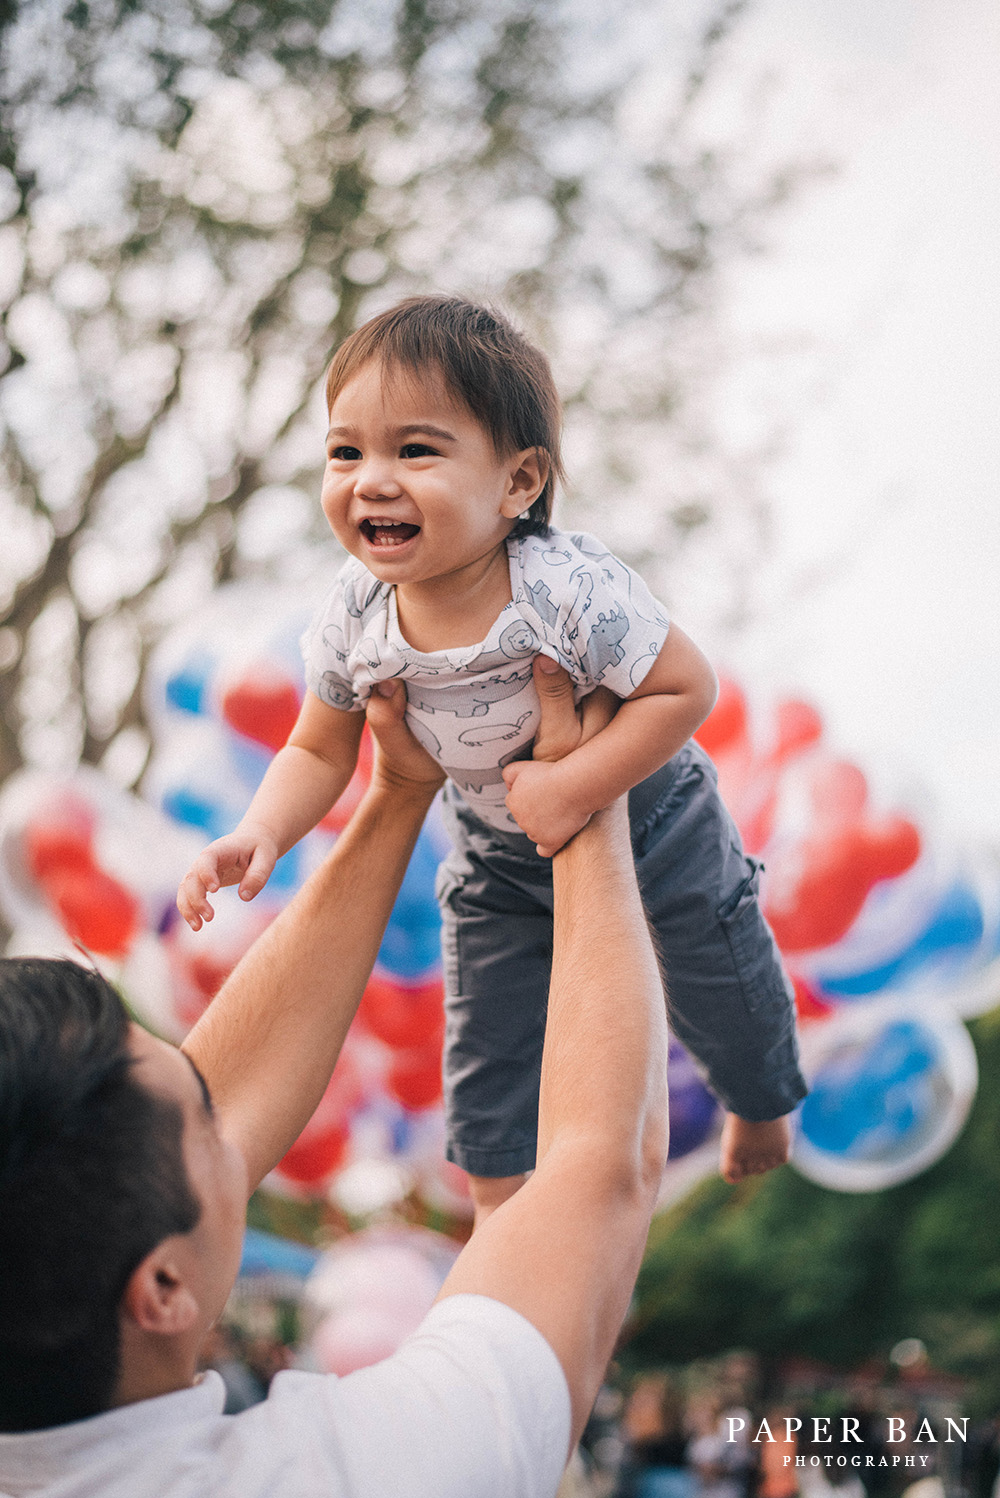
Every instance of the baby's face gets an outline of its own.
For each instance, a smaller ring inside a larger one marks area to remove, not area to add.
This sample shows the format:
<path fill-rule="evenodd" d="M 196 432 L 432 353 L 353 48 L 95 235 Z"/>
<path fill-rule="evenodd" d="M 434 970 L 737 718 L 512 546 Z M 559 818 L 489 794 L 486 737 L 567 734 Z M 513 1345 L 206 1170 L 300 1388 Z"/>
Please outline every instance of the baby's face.
<path fill-rule="evenodd" d="M 534 451 L 500 458 L 490 436 L 466 407 L 452 396 L 436 371 L 425 377 L 389 370 L 374 362 L 362 368 L 341 390 L 332 407 L 322 494 L 323 510 L 339 542 L 381 580 L 399 585 L 445 579 L 486 558 L 501 547 L 516 518 L 529 507 L 541 487 Z"/>

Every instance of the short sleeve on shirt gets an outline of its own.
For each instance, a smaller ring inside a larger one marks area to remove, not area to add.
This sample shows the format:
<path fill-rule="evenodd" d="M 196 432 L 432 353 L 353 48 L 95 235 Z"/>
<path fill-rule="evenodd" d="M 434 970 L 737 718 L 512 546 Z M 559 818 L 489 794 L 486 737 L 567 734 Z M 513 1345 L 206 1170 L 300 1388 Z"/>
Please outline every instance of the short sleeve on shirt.
<path fill-rule="evenodd" d="M 332 589 L 301 639 L 307 688 L 328 706 L 349 711 L 363 711 L 365 699 L 356 689 L 349 657 L 362 636 L 365 620 L 371 614 L 373 601 L 383 588 L 355 559 L 349 559 L 337 574 Z"/>
<path fill-rule="evenodd" d="M 317 1395 L 325 1401 L 337 1435 L 336 1464 L 344 1498 L 553 1498 L 567 1460 L 570 1428 L 569 1396 L 564 1374 L 549 1344 L 531 1323 L 503 1303 L 477 1295 L 458 1295 L 438 1302 L 412 1337 L 390 1359 L 338 1380 L 291 1374 L 278 1375 L 269 1402 L 277 1415 L 280 1405 L 297 1402 L 296 1424 L 304 1450 L 315 1446 L 323 1418 Z"/>
<path fill-rule="evenodd" d="M 568 668 L 578 688 L 588 691 L 601 684 L 625 699 L 642 683 L 662 647 L 670 625 L 666 612 L 652 595 L 641 577 L 589 534 L 552 531 L 545 537 L 528 537 L 521 542 L 522 591 L 554 656 Z"/>

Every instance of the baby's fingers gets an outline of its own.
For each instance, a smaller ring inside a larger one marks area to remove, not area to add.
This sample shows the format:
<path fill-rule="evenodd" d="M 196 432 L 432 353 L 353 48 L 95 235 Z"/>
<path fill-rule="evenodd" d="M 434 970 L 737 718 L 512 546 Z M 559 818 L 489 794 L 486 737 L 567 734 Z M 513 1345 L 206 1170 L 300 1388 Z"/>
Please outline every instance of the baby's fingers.
<path fill-rule="evenodd" d="M 206 895 L 217 893 L 221 884 L 218 851 L 214 845 L 202 851 L 183 880 L 178 893 L 177 904 L 179 911 L 194 931 L 200 930 L 203 921 L 212 921 L 214 911 Z"/>
<path fill-rule="evenodd" d="M 265 885 L 273 869 L 276 859 L 274 853 L 269 849 L 258 846 L 255 850 L 246 871 L 239 884 L 239 894 L 241 899 L 248 901 L 254 898 Z"/>
<path fill-rule="evenodd" d="M 208 900 L 205 879 L 193 869 L 184 878 L 179 889 L 176 904 L 181 915 L 194 931 L 200 930 L 203 923 L 212 920 L 214 912 Z M 219 887 L 216 880 L 211 887 L 213 891 Z"/>

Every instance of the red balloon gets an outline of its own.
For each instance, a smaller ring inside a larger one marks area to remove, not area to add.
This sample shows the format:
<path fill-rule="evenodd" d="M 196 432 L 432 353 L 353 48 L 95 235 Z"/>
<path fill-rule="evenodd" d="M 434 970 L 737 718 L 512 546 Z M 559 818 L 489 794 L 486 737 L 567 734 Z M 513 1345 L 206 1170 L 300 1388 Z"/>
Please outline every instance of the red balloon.
<path fill-rule="evenodd" d="M 746 700 L 742 691 L 732 680 L 720 679 L 718 699 L 712 711 L 694 735 L 696 740 L 711 757 L 728 748 L 738 741 L 746 739 L 748 731 L 748 718 Z"/>
<path fill-rule="evenodd" d="M 190 1027 L 200 1018 L 236 964 L 238 957 L 234 955 L 221 959 L 205 953 L 194 953 L 184 950 L 171 950 L 171 964 L 175 976 L 174 1003 L 177 1014 L 182 1023 Z"/>
<path fill-rule="evenodd" d="M 772 762 L 783 764 L 820 740 L 823 731 L 822 720 L 817 710 L 808 703 L 797 699 L 788 699 L 779 703 L 776 712 L 776 741 L 769 757 Z"/>
<path fill-rule="evenodd" d="M 323 1130 L 305 1131 L 286 1153 L 278 1167 L 280 1174 L 300 1185 L 318 1186 L 335 1172 L 343 1162 L 350 1136 L 349 1125 L 342 1121 L 331 1124 Z"/>
<path fill-rule="evenodd" d="M 214 958 L 209 954 L 197 953 L 189 956 L 188 967 L 188 975 L 200 995 L 204 998 L 205 1006 L 213 999 L 236 964 L 237 958 L 223 959 Z"/>
<path fill-rule="evenodd" d="M 408 986 L 374 974 L 369 982 L 358 1011 L 358 1017 L 363 1026 L 388 1046 L 399 1049 L 425 1048 L 435 1045 L 440 1046 L 444 1031 L 443 984 L 440 979 L 421 985 Z"/>
<path fill-rule="evenodd" d="M 787 953 L 828 947 L 844 936 L 857 917 L 873 885 L 881 879 L 898 877 L 916 862 L 920 852 L 920 837 L 915 825 L 898 816 L 868 827 L 858 825 L 847 827 L 822 840 L 814 839 L 801 844 L 794 854 L 802 869 L 791 888 L 782 891 L 771 886 L 765 912 L 780 948 Z"/>
<path fill-rule="evenodd" d="M 442 1096 L 441 1053 L 440 1044 L 430 1048 L 399 1052 L 394 1056 L 386 1078 L 386 1086 L 389 1093 L 406 1108 L 417 1110 L 433 1106 Z"/>
<path fill-rule="evenodd" d="M 859 822 L 863 819 L 868 800 L 868 788 L 865 776 L 858 767 L 847 761 L 835 761 L 819 767 L 813 776 L 810 791 L 810 796 L 817 819 L 826 824 Z"/>
<path fill-rule="evenodd" d="M 791 974 L 794 991 L 796 1014 L 799 1023 L 803 1025 L 827 1019 L 833 1011 L 833 1006 L 821 999 L 815 989 L 803 978 L 797 974 Z"/>
<path fill-rule="evenodd" d="M 225 691 L 222 700 L 222 711 L 225 721 L 243 736 L 275 752 L 284 746 L 299 714 L 300 694 L 294 682 L 265 662 Z"/>
<path fill-rule="evenodd" d="M 83 868 L 55 868 L 40 881 L 48 899 L 68 935 L 87 949 L 103 955 L 120 958 L 126 954 L 140 928 L 141 912 L 139 901 L 125 886 L 97 867 Z"/>
<path fill-rule="evenodd" d="M 870 842 L 870 867 L 877 878 L 897 877 L 911 867 L 918 859 L 921 847 L 920 835 L 915 825 L 905 818 L 895 817 L 886 821 Z"/>
<path fill-rule="evenodd" d="M 778 802 L 778 793 L 775 786 L 768 787 L 765 781 L 761 779 L 756 786 L 759 797 L 755 805 L 749 793 L 745 799 L 745 809 L 739 809 L 738 825 L 745 849 L 753 855 L 765 849 L 773 831 Z"/>
<path fill-rule="evenodd" d="M 93 867 L 92 834 L 90 827 L 53 822 L 28 823 L 24 831 L 25 852 L 29 870 L 36 881 L 43 882 L 48 875 L 61 870 L 85 871 Z"/>

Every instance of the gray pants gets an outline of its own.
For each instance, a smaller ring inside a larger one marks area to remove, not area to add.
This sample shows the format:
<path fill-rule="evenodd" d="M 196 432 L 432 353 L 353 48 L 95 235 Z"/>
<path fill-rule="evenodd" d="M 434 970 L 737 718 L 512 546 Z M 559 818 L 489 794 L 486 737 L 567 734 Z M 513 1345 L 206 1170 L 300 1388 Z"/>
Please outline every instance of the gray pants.
<path fill-rule="evenodd" d="M 711 1087 L 727 1110 L 756 1122 L 788 1113 L 807 1092 L 799 1068 L 791 990 L 758 903 L 759 864 L 744 854 L 736 827 L 719 798 L 714 767 L 698 746 L 690 742 L 661 770 L 630 792 L 629 809 L 637 874 L 646 910 L 660 942 L 671 1029 L 705 1069 Z M 475 1175 L 497 1178 L 534 1168 L 540 1070 L 552 952 L 552 884 L 550 860 L 539 858 L 529 838 L 484 825 L 449 783 L 445 793 L 445 820 L 454 845 L 438 874 L 446 997 L 445 1086 L 449 1158 Z"/>

